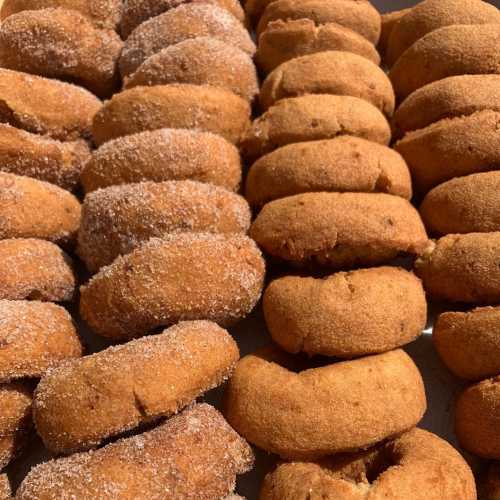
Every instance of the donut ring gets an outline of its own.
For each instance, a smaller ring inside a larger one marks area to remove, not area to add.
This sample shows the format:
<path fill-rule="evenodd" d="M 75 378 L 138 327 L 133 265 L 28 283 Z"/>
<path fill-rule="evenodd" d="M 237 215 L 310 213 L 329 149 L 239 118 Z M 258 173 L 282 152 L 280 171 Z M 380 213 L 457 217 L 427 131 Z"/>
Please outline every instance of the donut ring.
<path fill-rule="evenodd" d="M 401 268 L 389 267 L 371 268 L 344 273 L 338 273 L 322 279 L 288 276 L 272 281 L 263 295 L 263 309 L 267 327 L 274 341 L 287 352 L 293 353 L 304 352 L 310 355 L 318 354 L 343 358 L 350 358 L 387 351 L 411 342 L 419 336 L 426 325 L 427 307 L 424 290 L 418 278 Z M 403 311 L 400 304 L 406 304 Z"/>
<path fill-rule="evenodd" d="M 297 462 L 280 464 L 275 471 L 265 477 L 259 500 L 282 500 L 294 498 L 320 498 L 354 500 L 363 500 L 367 498 L 409 498 L 416 500 L 476 500 L 476 489 L 474 477 L 470 468 L 460 454 L 449 444 L 437 436 L 421 429 L 415 428 L 392 441 L 367 451 L 351 455 L 342 455 L 338 457 L 330 457 L 316 463 Z M 445 474 L 446 478 L 441 481 L 432 480 Z"/>
<path fill-rule="evenodd" d="M 286 62 L 281 65 L 268 75 L 261 88 L 260 99 L 261 107 L 266 110 L 279 100 L 309 94 L 325 94 L 344 95 L 356 97 L 363 99 L 374 105 L 387 116 L 391 116 L 394 110 L 395 100 L 391 82 L 381 68 L 365 58 L 349 52 L 335 51 L 327 51 L 296 58 Z"/>
<path fill-rule="evenodd" d="M 4 382 L 14 379 L 25 377 L 40 377 L 49 369 L 58 366 L 63 360 L 81 357 L 83 348 L 70 315 L 65 309 L 54 304 L 34 301 L 16 301 L 0 300 L 0 343 L 3 347 L 0 351 L 0 381 Z"/>
<path fill-rule="evenodd" d="M 265 205 L 251 226 L 250 235 L 268 254 L 288 262 L 299 265 L 314 264 L 335 269 L 350 267 L 378 265 L 394 258 L 400 253 L 419 254 L 426 248 L 428 240 L 424 227 L 417 212 L 408 201 L 399 197 L 377 193 L 306 193 L 273 201 Z"/>
<path fill-rule="evenodd" d="M 500 500 L 500 464 L 494 463 L 489 466 L 486 481 L 485 487 L 486 491 L 486 495 L 487 500 Z"/>
<path fill-rule="evenodd" d="M 136 28 L 126 41 L 119 62 L 120 71 L 123 78 L 132 74 L 149 57 L 167 47 L 191 38 L 204 37 L 212 37 L 234 46 L 251 56 L 255 54 L 255 45 L 245 27 L 231 14 L 226 10 L 210 3 L 200 2 L 183 4 L 148 20 Z"/>
<path fill-rule="evenodd" d="M 264 274 L 264 261 L 253 240 L 242 235 L 218 235 L 199 233 L 184 233 L 166 236 L 162 239 L 152 239 L 126 256 L 117 258 L 113 264 L 104 268 L 81 289 L 80 312 L 91 328 L 100 335 L 116 339 L 122 339 L 142 335 L 161 326 L 170 325 L 182 320 L 208 319 L 223 325 L 229 325 L 244 317 L 254 308 L 262 290 Z"/>
<path fill-rule="evenodd" d="M 0 474 L 0 500 L 7 500 L 11 499 L 12 495 L 10 484 L 9 480 L 6 474 Z"/>
<path fill-rule="evenodd" d="M 291 361 L 290 357 L 273 348 L 268 348 L 240 359 L 226 390 L 226 417 L 233 428 L 252 443 L 268 452 L 275 453 L 286 459 L 312 459 L 331 454 L 364 448 L 414 427 L 421 418 L 426 408 L 426 399 L 421 375 L 411 359 L 401 350 L 293 373 L 281 365 Z"/>
<path fill-rule="evenodd" d="M 234 432 L 215 408 L 205 404 L 197 404 L 148 432 L 132 437 L 123 439 L 92 452 L 82 453 L 46 462 L 33 468 L 23 481 L 15 496 L 21 500 L 36 498 L 61 498 L 65 496 L 90 499 L 108 498 L 110 491 L 119 491 L 119 495 L 128 498 L 164 498 L 166 492 L 174 498 L 222 498 L 233 490 L 236 476 L 252 468 L 253 454 L 247 443 Z"/>
<path fill-rule="evenodd" d="M 15 300 L 27 299 L 58 302 L 71 300 L 73 296 L 76 282 L 72 269 L 70 258 L 56 245 L 51 242 L 37 239 L 9 239 L 0 241 L 0 299 Z"/>
<path fill-rule="evenodd" d="M 394 27 L 398 23 L 400 19 L 412 10 L 412 7 L 408 8 L 384 13 L 381 16 L 381 32 L 379 40 L 377 46 L 378 51 L 384 60 L 387 52 L 388 41 Z"/>
<path fill-rule="evenodd" d="M 81 176 L 82 185 L 87 193 L 96 189 L 116 185 L 147 181 L 191 180 L 218 185 L 232 191 L 238 191 L 241 182 L 242 170 L 240 157 L 237 148 L 221 137 L 211 133 L 177 129 L 159 129 L 126 136 L 107 142 L 94 152 L 86 164 Z"/>
<path fill-rule="evenodd" d="M 96 115 L 93 124 L 93 133 L 94 141 L 98 145 L 115 138 L 140 132 L 165 128 L 181 128 L 216 133 L 233 143 L 237 143 L 245 130 L 249 127 L 250 107 L 246 101 L 227 90 L 213 87 L 183 84 L 173 84 L 151 87 L 136 87 L 114 95 Z"/>
<path fill-rule="evenodd" d="M 83 206 L 81 228 L 78 235 L 78 254 L 86 264 L 88 269 L 94 272 L 103 266 L 111 263 L 119 255 L 127 254 L 152 237 L 161 237 L 167 234 L 180 232 L 235 233 L 246 233 L 250 227 L 251 213 L 246 200 L 239 195 L 216 186 L 190 181 L 173 181 L 162 183 L 145 183 L 116 186 L 96 191 L 86 196 Z"/>
<path fill-rule="evenodd" d="M 113 30 L 97 30 L 88 18 L 76 11 L 61 9 L 45 9 L 41 10 L 27 10 L 10 16 L 2 22 L 0 29 L 0 63 L 5 68 L 78 83 L 100 97 L 110 96 L 118 84 L 117 63 L 123 44 L 120 38 Z"/>

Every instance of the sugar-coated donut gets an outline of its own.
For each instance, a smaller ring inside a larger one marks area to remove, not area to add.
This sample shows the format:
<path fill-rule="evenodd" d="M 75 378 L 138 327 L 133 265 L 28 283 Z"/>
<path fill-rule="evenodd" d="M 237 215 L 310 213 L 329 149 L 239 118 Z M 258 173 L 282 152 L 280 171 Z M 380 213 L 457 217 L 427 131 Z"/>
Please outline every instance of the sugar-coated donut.
<path fill-rule="evenodd" d="M 28 177 L 0 172 L 0 239 L 19 238 L 36 238 L 48 240 L 61 244 L 68 244 L 75 239 L 80 223 L 81 206 L 77 198 L 67 191 L 54 185 Z"/>
<path fill-rule="evenodd" d="M 234 489 L 236 474 L 241 474 L 251 469 L 253 464 L 253 453 L 247 443 L 235 433 L 216 409 L 206 404 L 197 404 L 148 432 L 120 440 L 96 451 L 82 453 L 46 462 L 33 468 L 21 484 L 16 497 L 20 500 L 39 498 L 60 498 L 69 497 L 96 500 L 105 498 L 128 499 L 151 499 L 170 498 L 183 498 L 212 499 L 223 498 Z"/>
<path fill-rule="evenodd" d="M 148 181 L 191 180 L 219 185 L 233 191 L 237 191 L 240 185 L 242 173 L 241 161 L 236 147 L 221 137 L 212 133 L 178 129 L 159 129 L 126 136 L 107 142 L 94 152 L 86 164 L 81 176 L 81 181 L 86 192 L 114 185 Z"/>
<path fill-rule="evenodd" d="M 263 72 L 268 73 L 281 64 L 296 57 L 332 50 L 350 52 L 364 57 L 378 65 L 380 61 L 380 57 L 373 44 L 354 31 L 335 23 L 329 23 L 316 26 L 313 20 L 307 19 L 286 20 L 279 20 L 271 22 L 260 36 L 256 56 L 257 65 Z"/>
<path fill-rule="evenodd" d="M 500 232 L 483 233 L 455 234 L 444 236 L 435 243 L 431 244 L 416 262 L 416 271 L 423 281 L 426 290 L 433 298 L 455 302 L 493 304 L 500 302 L 500 269 L 498 265 L 498 254 L 500 250 Z"/>
<path fill-rule="evenodd" d="M 245 130 L 249 127 L 250 109 L 248 102 L 227 90 L 214 87 L 183 84 L 172 84 L 149 87 L 135 87 L 114 95 L 95 116 L 93 124 L 93 137 L 97 145 L 118 137 L 161 128 L 181 128 L 215 133 L 236 144 L 241 138 Z"/>
<path fill-rule="evenodd" d="M 485 482 L 485 500 L 500 500 L 500 463 L 493 463 L 489 466 Z"/>
<path fill-rule="evenodd" d="M 439 315 L 433 329 L 433 343 L 441 358 L 448 368 L 458 377 L 469 380 L 479 380 L 500 374 L 500 307 L 480 307 L 467 312 L 446 312 Z"/>
<path fill-rule="evenodd" d="M 45 78 L 0 68 L 0 99 L 2 103 L 0 110 L 0 121 L 32 133 L 47 135 L 55 139 L 65 141 L 91 137 L 91 126 L 93 118 L 102 105 L 101 101 L 84 89 L 73 85 Z"/>
<path fill-rule="evenodd" d="M 119 339 L 143 335 L 158 327 L 173 324 L 180 320 L 208 319 L 223 325 L 231 324 L 247 315 L 254 307 L 262 291 L 265 263 L 253 240 L 243 235 L 220 235 L 201 233 L 184 233 L 176 235 L 168 235 L 161 239 L 154 238 L 126 256 L 117 258 L 113 264 L 102 269 L 81 290 L 80 312 L 94 332 L 104 336 Z"/>
<path fill-rule="evenodd" d="M 376 265 L 389 261 L 401 253 L 410 254 L 420 254 L 425 248 L 428 241 L 424 227 L 417 212 L 408 201 L 396 196 L 377 193 L 306 193 L 273 201 L 265 205 L 251 226 L 250 234 L 268 254 L 291 263 L 301 265 L 314 264 L 336 269 L 350 267 Z"/>
<path fill-rule="evenodd" d="M 375 106 L 387 116 L 391 116 L 394 110 L 395 100 L 392 84 L 382 69 L 375 64 L 363 57 L 349 52 L 339 51 L 324 51 L 295 58 L 284 63 L 279 66 L 267 76 L 262 86 L 259 100 L 262 108 L 267 109 L 281 99 L 300 96 L 307 94 L 328 94 L 353 96 L 366 100 Z"/>
<path fill-rule="evenodd" d="M 282 500 L 310 498 L 315 499 L 350 500 L 381 499 L 444 500 L 477 500 L 474 476 L 468 464 L 458 452 L 446 441 L 431 433 L 421 429 L 416 428 L 393 440 L 369 450 L 353 454 L 329 457 L 317 462 L 302 462 L 282 463 L 271 473 L 266 476 L 261 491 L 260 500 Z"/>
<path fill-rule="evenodd" d="M 255 53 L 255 46 L 248 32 L 238 19 L 226 10 L 216 5 L 203 2 L 192 2 L 183 4 L 148 20 L 136 28 L 126 41 L 119 62 L 120 71 L 123 77 L 130 76 L 149 57 L 167 47 L 188 39 L 206 36 L 216 38 L 224 42 L 237 47 L 251 56 Z"/>
<path fill-rule="evenodd" d="M 331 454 L 365 448 L 380 441 L 394 436 L 415 426 L 421 418 L 426 408 L 426 399 L 421 375 L 410 357 L 401 350 L 301 371 L 297 373 L 284 367 L 283 363 L 293 362 L 293 358 L 271 347 L 243 357 L 237 364 L 226 390 L 226 418 L 235 430 L 256 446 L 287 459 L 312 459 Z"/>
<path fill-rule="evenodd" d="M 259 84 L 256 69 L 250 56 L 238 48 L 215 38 L 207 37 L 197 37 L 199 38 L 188 39 L 164 49 L 146 59 L 132 75 L 125 81 L 125 88 L 131 88 L 140 85 L 144 86 L 161 85 L 173 83 L 182 83 L 200 85 L 207 85 L 224 88 L 251 102 L 255 99 L 259 91 Z"/>
<path fill-rule="evenodd" d="M 11 499 L 12 494 L 9 480 L 6 474 L 0 474 L 0 500 L 7 500 Z"/>
<path fill-rule="evenodd" d="M 80 357 L 83 351 L 82 345 L 70 315 L 66 310 L 59 306 L 51 303 L 34 301 L 18 301 L 0 300 L 0 343 L 2 347 L 0 351 L 0 382 L 25 377 L 41 377 L 47 370 L 55 367 L 65 360 Z"/>
<path fill-rule="evenodd" d="M 401 18 L 411 11 L 412 7 L 403 9 L 389 12 L 381 14 L 381 32 L 377 47 L 378 50 L 383 59 L 385 59 L 389 38 L 395 25 L 398 23 Z"/>
<path fill-rule="evenodd" d="M 500 24 L 482 24 L 480 25 L 454 25 L 441 28 L 429 33 L 417 41 L 407 50 L 400 57 L 389 72 L 396 94 L 401 100 L 422 86 L 450 76 L 469 74 L 500 74 L 500 55 L 497 50 L 500 33 Z"/>
<path fill-rule="evenodd" d="M 0 63 L 2 67 L 52 78 L 58 78 L 80 84 L 95 94 L 102 97 L 108 96 L 116 89 L 118 82 L 117 63 L 123 44 L 116 32 L 109 30 L 102 30 L 95 28 L 89 19 L 76 11 L 61 9 L 44 9 L 40 10 L 26 10 L 10 16 L 2 22 L 0 29 Z"/>
<path fill-rule="evenodd" d="M 248 204 L 243 197 L 217 186 L 191 181 L 172 181 L 161 183 L 152 182 L 115 186 L 95 191 L 87 195 L 83 204 L 81 228 L 79 232 L 77 253 L 86 264 L 88 269 L 95 272 L 103 266 L 112 263 L 117 256 L 127 254 L 152 237 L 161 237 L 169 233 L 192 232 L 223 233 L 246 233 L 250 227 L 251 214 Z"/>
<path fill-rule="evenodd" d="M 278 148 L 292 143 L 333 138 L 343 135 L 350 135 L 362 138 L 385 145 L 389 143 L 391 135 L 390 128 L 385 117 L 375 106 L 360 98 L 348 96 L 324 95 L 305 95 L 300 97 L 284 99 L 278 102 L 253 122 L 246 132 L 242 140 L 241 147 L 243 155 L 251 159 L 255 159 Z"/>
<path fill-rule="evenodd" d="M 70 258 L 54 243 L 37 239 L 9 239 L 0 241 L 0 299 L 15 300 L 25 299 L 57 302 L 68 301 L 72 299 L 76 283 L 76 279 L 73 273 Z"/>
<path fill-rule="evenodd" d="M 387 351 L 411 342 L 419 336 L 425 327 L 427 316 L 427 307 L 424 290 L 419 279 L 404 269 L 393 267 L 382 267 L 338 273 L 321 279 L 290 276 L 277 279 L 270 283 L 263 296 L 263 309 L 267 327 L 274 341 L 289 353 L 305 352 L 310 355 L 318 354 L 343 358 L 350 358 Z M 404 310 L 400 304 L 405 304 Z"/>
<path fill-rule="evenodd" d="M 500 135 L 497 128 L 500 120 L 500 112 L 486 110 L 476 112 L 469 116 L 441 120 L 423 129 L 408 133 L 404 138 L 396 143 L 394 147 L 405 159 L 411 171 L 415 190 L 424 193 L 435 186 L 453 178 L 494 169 L 500 162 Z"/>
<path fill-rule="evenodd" d="M 56 453 L 70 453 L 96 446 L 108 437 L 114 436 L 165 416 L 174 414 L 208 390 L 220 384 L 230 375 L 239 356 L 238 347 L 227 331 L 208 321 L 179 323 L 160 334 L 135 340 L 65 364 L 48 372 L 41 380 L 35 392 L 33 404 L 33 416 L 36 428 L 46 447 Z"/>

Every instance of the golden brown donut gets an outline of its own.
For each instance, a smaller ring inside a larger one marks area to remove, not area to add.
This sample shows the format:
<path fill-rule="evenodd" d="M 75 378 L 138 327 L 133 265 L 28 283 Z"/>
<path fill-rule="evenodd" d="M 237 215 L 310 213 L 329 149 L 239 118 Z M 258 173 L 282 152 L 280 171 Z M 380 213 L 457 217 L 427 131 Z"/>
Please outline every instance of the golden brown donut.
<path fill-rule="evenodd" d="M 201 232 L 226 234 L 235 233 L 246 233 L 250 227 L 251 214 L 248 204 L 244 198 L 232 192 L 216 186 L 192 181 L 172 181 L 161 183 L 152 182 L 115 186 L 95 191 L 87 195 L 83 204 L 81 228 L 79 232 L 77 253 L 93 273 L 103 266 L 112 263 L 117 256 L 127 254 L 152 237 L 161 237 L 169 233 L 192 232 Z"/>
<path fill-rule="evenodd" d="M 411 171 L 415 190 L 424 193 L 435 186 L 453 178 L 494 169 L 500 162 L 500 135 L 497 130 L 500 122 L 500 112 L 484 110 L 468 116 L 442 120 L 423 129 L 408 133 L 403 139 L 396 143 L 394 147 L 405 159 Z"/>
<path fill-rule="evenodd" d="M 250 109 L 248 102 L 227 90 L 213 87 L 183 84 L 172 84 L 150 87 L 136 87 L 114 95 L 96 115 L 93 124 L 93 138 L 98 145 L 115 138 L 140 132 L 165 128 L 183 128 L 216 133 L 233 143 L 237 143 L 245 130 L 249 127 Z"/>
<path fill-rule="evenodd" d="M 493 463 L 489 466 L 488 470 L 485 483 L 485 500 L 500 500 L 500 463 Z"/>
<path fill-rule="evenodd" d="M 32 133 L 47 135 L 55 139 L 67 141 L 91 137 L 91 125 L 94 116 L 103 104 L 89 92 L 77 86 L 49 79 L 4 69 L 0 69 L 0 121 Z"/>
<path fill-rule="evenodd" d="M 440 28 L 427 34 L 412 45 L 396 62 L 389 73 L 397 97 L 403 99 L 419 88 L 432 82 L 451 76 L 470 74 L 500 74 L 500 55 L 497 50 L 500 37 L 500 24 L 482 24 L 480 25 L 456 25 Z"/>
<path fill-rule="evenodd" d="M 75 239 L 80 223 L 81 206 L 77 198 L 67 191 L 48 183 L 27 177 L 8 173 L 0 172 L 0 239 L 19 238 L 36 238 L 48 240 L 60 244 L 68 244 Z"/>
<path fill-rule="evenodd" d="M 125 82 L 125 88 L 131 88 L 140 85 L 144 86 L 161 85 L 172 83 L 182 83 L 200 85 L 207 85 L 224 88 L 251 102 L 255 99 L 259 91 L 259 84 L 256 69 L 250 56 L 238 48 L 212 37 L 200 37 L 192 39 L 188 39 L 164 49 L 146 59 L 139 67 Z"/>
<path fill-rule="evenodd" d="M 71 260 L 58 246 L 51 242 L 37 239 L 9 239 L 0 241 L 0 299 L 15 300 L 25 299 L 57 302 L 68 301 L 72 299 L 76 284 L 76 280 L 72 270 Z"/>
<path fill-rule="evenodd" d="M 392 441 L 363 452 L 329 457 L 317 462 L 302 462 L 282 463 L 271 473 L 266 476 L 261 491 L 260 500 L 284 500 L 309 498 L 314 499 L 343 500 L 376 500 L 380 499 L 393 500 L 409 499 L 416 500 L 476 500 L 476 489 L 474 477 L 470 468 L 461 455 L 446 441 L 433 434 L 422 429 L 415 428 Z"/>
<path fill-rule="evenodd" d="M 11 499 L 12 494 L 9 480 L 6 474 L 0 474 L 0 500 L 7 500 Z"/>
<path fill-rule="evenodd" d="M 447 235 L 432 244 L 416 262 L 416 271 L 423 281 L 426 290 L 433 298 L 454 302 L 494 304 L 500 302 L 500 269 L 498 265 L 498 253 L 500 249 L 500 232 L 492 232 L 490 233 L 476 233 Z"/>
<path fill-rule="evenodd" d="M 81 85 L 102 98 L 109 95 L 116 89 L 118 82 L 117 64 L 123 44 L 118 35 L 112 30 L 102 30 L 95 28 L 89 19 L 76 11 L 61 9 L 44 9 L 40 10 L 27 10 L 10 16 L 2 22 L 0 29 L 0 63 L 2 67 L 52 78 L 67 80 Z"/>
<path fill-rule="evenodd" d="M 126 136 L 107 142 L 95 151 L 82 172 L 81 181 L 86 192 L 110 186 L 145 181 L 194 180 L 219 185 L 233 191 L 238 191 L 241 182 L 242 168 L 238 150 L 226 140 L 212 133 L 178 129 L 159 129 Z"/>
<path fill-rule="evenodd" d="M 265 205 L 251 226 L 250 234 L 268 254 L 293 264 L 302 265 L 314 264 L 335 269 L 350 267 L 377 265 L 393 259 L 399 254 L 420 254 L 425 248 L 428 241 L 424 227 L 417 212 L 408 201 L 396 196 L 377 193 L 306 193 L 273 201 Z"/>
<path fill-rule="evenodd" d="M 387 353 L 296 372 L 283 367 L 283 363 L 291 362 L 293 358 L 271 347 L 243 357 L 237 364 L 226 390 L 226 418 L 237 432 L 258 447 L 287 459 L 312 459 L 331 454 L 364 448 L 414 427 L 421 418 L 426 408 L 426 399 L 421 375 L 410 357 L 401 350 L 394 350 Z"/>
<path fill-rule="evenodd" d="M 67 454 L 97 446 L 106 438 L 157 420 L 161 417 L 174 414 L 208 390 L 221 384 L 231 373 L 239 357 L 238 347 L 227 331 L 208 321 L 179 323 L 160 334 L 135 340 L 62 365 L 45 374 L 35 392 L 33 404 L 33 418 L 38 432 L 47 448 L 53 452 Z"/>
<path fill-rule="evenodd" d="M 242 235 L 219 235 L 199 233 L 170 234 L 161 239 L 154 238 L 126 256 L 117 258 L 113 264 L 102 269 L 81 290 L 80 312 L 91 328 L 101 336 L 119 339 L 141 336 L 158 327 L 172 324 L 182 320 L 208 319 L 223 325 L 229 325 L 246 316 L 254 307 L 261 294 L 265 265 L 261 254 L 253 241 Z"/>
<path fill-rule="evenodd" d="M 387 51 L 388 41 L 394 27 L 399 21 L 401 18 L 411 11 L 412 7 L 404 9 L 388 12 L 381 15 L 381 32 L 377 47 L 378 50 L 383 59 L 385 60 Z"/>
<path fill-rule="evenodd" d="M 255 45 L 245 27 L 231 14 L 226 10 L 210 3 L 200 2 L 186 3 L 148 20 L 135 29 L 126 41 L 120 58 L 119 65 L 122 77 L 130 76 L 149 57 L 167 47 L 188 39 L 206 36 L 215 38 L 240 49 L 251 56 L 255 53 Z"/>
<path fill-rule="evenodd" d="M 6 381 L 23 377 L 41 377 L 47 370 L 55 367 L 65 360 L 80 357 L 83 351 L 82 345 L 70 315 L 66 310 L 59 306 L 51 303 L 34 301 L 18 301 L 0 300 L 0 343 L 2 347 L 0 351 L 0 381 Z"/>
<path fill-rule="evenodd" d="M 43 463 L 32 469 L 18 489 L 16 498 L 23 500 L 38 498 L 61 498 L 68 497 L 98 500 L 111 497 L 118 500 L 133 499 L 161 499 L 168 491 L 168 498 L 219 499 L 234 490 L 235 476 L 251 469 L 253 464 L 253 453 L 247 443 L 235 433 L 216 409 L 206 404 L 197 404 L 148 432 L 120 440 L 96 451 L 77 454 Z"/>
<path fill-rule="evenodd" d="M 337 23 L 350 29 L 360 34 L 373 44 L 377 43 L 380 36 L 381 26 L 381 16 L 368 0 L 336 0 L 332 1 L 314 0 L 276 0 L 267 5 L 257 26 L 257 34 L 260 35 L 267 27 L 271 21 L 282 20 L 311 19 L 318 25 L 330 23 Z"/>
<path fill-rule="evenodd" d="M 328 94 L 354 96 L 366 100 L 375 106 L 387 116 L 391 116 L 394 110 L 395 100 L 392 84 L 382 69 L 375 64 L 363 57 L 349 52 L 339 51 L 325 51 L 296 58 L 282 64 L 267 76 L 262 86 L 259 101 L 262 108 L 266 110 L 278 101 L 285 98 L 301 96 L 307 94 Z"/>
<path fill-rule="evenodd" d="M 429 232 L 440 235 L 452 233 L 466 233 L 500 231 L 500 215 L 498 211 L 500 204 L 500 172 L 492 171 L 453 179 L 435 187 L 427 194 L 420 207 L 421 216 Z"/>
<path fill-rule="evenodd" d="M 334 139 L 289 144 L 262 157 L 253 164 L 249 171 L 246 182 L 246 197 L 251 205 L 259 207 L 272 200 L 306 192 L 323 191 L 385 192 L 410 199 L 412 194 L 410 174 L 407 165 L 399 154 L 390 148 L 354 136 L 340 136 Z"/>
<path fill-rule="evenodd" d="M 320 279 L 290 276 L 277 279 L 270 283 L 263 296 L 263 309 L 267 327 L 274 341 L 287 352 L 293 353 L 304 352 L 310 355 L 318 354 L 343 358 L 350 358 L 387 351 L 411 342 L 419 336 L 426 325 L 427 307 L 424 290 L 419 279 L 404 269 L 393 267 L 381 267 L 339 273 Z"/>
<path fill-rule="evenodd" d="M 447 312 L 440 314 L 433 328 L 433 339 L 434 345 L 442 360 L 453 374 L 461 378 L 471 380 L 479 380 L 500 374 L 500 307 L 482 307 L 466 312 Z"/>
<path fill-rule="evenodd" d="M 364 100 L 356 97 L 328 95 L 306 95 L 299 97 L 284 99 L 278 102 L 253 122 L 246 132 L 241 143 L 242 154 L 250 159 L 255 159 L 280 147 L 293 143 L 324 139 L 330 139 L 343 135 L 350 135 L 362 138 L 385 145 L 389 143 L 391 134 L 389 126 L 385 117 L 376 107 Z"/>

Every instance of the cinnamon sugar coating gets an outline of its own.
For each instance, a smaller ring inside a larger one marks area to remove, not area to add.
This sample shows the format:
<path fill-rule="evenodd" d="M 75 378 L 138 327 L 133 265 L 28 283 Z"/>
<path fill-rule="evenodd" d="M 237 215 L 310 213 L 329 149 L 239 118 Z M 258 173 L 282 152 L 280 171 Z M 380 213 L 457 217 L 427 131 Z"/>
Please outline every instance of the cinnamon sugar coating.
<path fill-rule="evenodd" d="M 0 474 L 0 500 L 7 500 L 11 499 L 12 494 L 10 485 L 9 480 L 6 474 Z"/>
<path fill-rule="evenodd" d="M 385 63 L 386 54 L 389 38 L 395 25 L 398 23 L 401 18 L 411 11 L 411 6 L 409 8 L 388 12 L 381 14 L 381 32 L 379 40 L 377 46 L 377 48 Z"/>

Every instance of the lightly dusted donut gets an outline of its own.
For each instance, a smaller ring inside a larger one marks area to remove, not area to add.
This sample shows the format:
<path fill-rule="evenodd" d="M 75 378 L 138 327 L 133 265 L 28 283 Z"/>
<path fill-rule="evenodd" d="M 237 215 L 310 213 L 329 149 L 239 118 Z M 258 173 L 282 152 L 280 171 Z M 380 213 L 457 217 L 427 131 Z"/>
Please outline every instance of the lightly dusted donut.
<path fill-rule="evenodd" d="M 312 459 L 336 453 L 364 448 L 414 427 L 422 417 L 426 407 L 426 399 L 421 375 L 411 359 L 401 350 L 306 370 L 296 373 L 284 367 L 284 363 L 293 362 L 293 358 L 272 347 L 244 357 L 237 364 L 226 390 L 226 417 L 231 426 L 247 440 L 266 451 L 277 454 L 286 459 Z"/>
<path fill-rule="evenodd" d="M 474 477 L 470 468 L 461 455 L 447 442 L 435 435 L 422 429 L 416 428 L 395 439 L 372 449 L 354 454 L 329 457 L 317 462 L 303 462 L 283 463 L 265 477 L 260 494 L 260 500 L 287 500 L 293 498 L 320 498 L 354 500 L 364 500 L 368 498 L 427 500 L 476 500 L 476 489 Z"/>
<path fill-rule="evenodd" d="M 48 372 L 41 380 L 35 392 L 33 407 L 33 416 L 37 430 L 47 448 L 54 452 L 67 454 L 97 446 L 107 438 L 175 413 L 210 389 L 219 385 L 230 375 L 239 356 L 238 347 L 227 331 L 208 321 L 179 323 L 160 334 L 135 340 L 65 364 Z"/>
<path fill-rule="evenodd" d="M 249 207 L 245 199 L 234 193 L 213 185 L 190 181 L 171 181 L 162 183 L 153 182 L 115 186 L 95 191 L 86 196 L 83 206 L 81 227 L 78 236 L 78 254 L 86 264 L 88 269 L 94 272 L 103 266 L 112 263 L 117 256 L 126 254 L 152 237 L 161 237 L 170 233 L 187 232 L 228 233 L 245 233 L 249 230 L 251 215 Z"/>
<path fill-rule="evenodd" d="M 182 320 L 208 319 L 225 326 L 233 323 L 244 317 L 254 308 L 262 290 L 265 264 L 261 254 L 252 239 L 242 235 L 221 235 L 202 233 L 169 234 L 161 239 L 153 238 L 126 256 L 117 258 L 111 265 L 104 268 L 81 288 L 80 312 L 91 328 L 100 335 L 116 339 L 122 339 L 143 335 L 156 328 L 172 324 Z"/>
<path fill-rule="evenodd" d="M 247 443 L 235 433 L 216 409 L 206 404 L 197 404 L 148 432 L 120 440 L 96 451 L 76 454 L 69 457 L 49 461 L 33 468 L 23 481 L 16 495 L 19 500 L 26 500 L 34 498 L 60 498 L 66 496 L 96 500 L 109 497 L 111 491 L 113 497 L 119 499 L 146 499 L 165 498 L 165 491 L 171 498 L 222 498 L 233 491 L 235 484 L 235 476 L 251 470 L 253 463 L 253 453 Z"/>
<path fill-rule="evenodd" d="M 242 170 L 241 162 L 237 148 L 221 137 L 212 133 L 178 129 L 168 129 L 164 128 L 125 136 L 109 141 L 93 152 L 92 156 L 86 164 L 81 176 L 81 181 L 85 191 L 89 192 L 110 186 L 147 181 L 193 180 L 221 186 L 232 191 L 238 191 L 241 182 Z"/>

